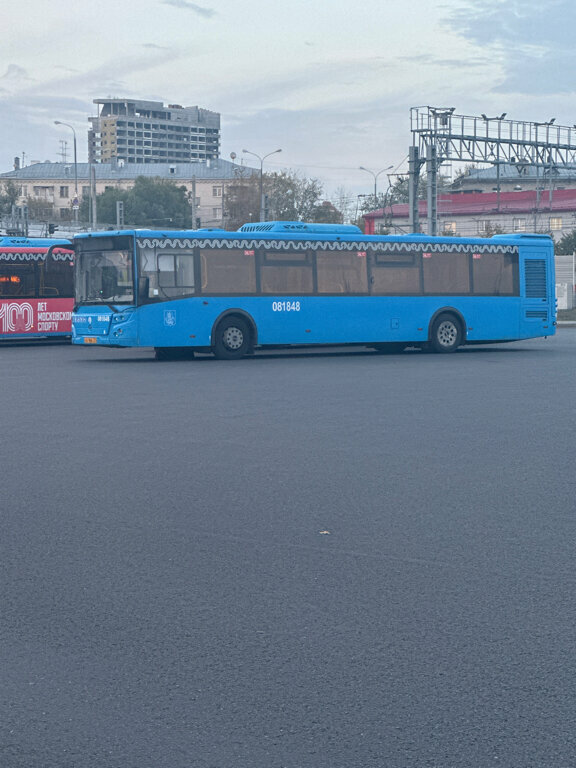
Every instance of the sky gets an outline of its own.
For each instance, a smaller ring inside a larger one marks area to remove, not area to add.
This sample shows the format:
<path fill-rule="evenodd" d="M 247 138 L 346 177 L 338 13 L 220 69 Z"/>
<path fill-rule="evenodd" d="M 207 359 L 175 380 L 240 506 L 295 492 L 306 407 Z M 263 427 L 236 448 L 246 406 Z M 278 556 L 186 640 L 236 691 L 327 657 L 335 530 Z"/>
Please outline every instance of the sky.
<path fill-rule="evenodd" d="M 24 0 L 3 5 L 3 41 L 0 50 L 0 172 L 12 170 L 15 155 L 27 165 L 34 161 L 62 161 L 62 141 L 67 142 L 68 161 L 72 160 L 72 131 L 54 123 L 55 119 L 72 124 L 77 132 L 79 162 L 87 160 L 88 117 L 98 114 L 94 99 L 112 97 L 142 99 L 206 108 L 221 113 L 221 156 L 227 160 L 233 151 L 245 164 L 260 166 L 256 159 L 241 152 L 245 148 L 261 156 L 280 148 L 263 166 L 268 171 L 288 170 L 322 182 L 327 199 L 373 192 L 374 178 L 363 166 L 375 173 L 392 165 L 391 172 L 405 173 L 410 136 L 410 108 L 424 106 L 452 108 L 460 115 L 507 114 L 508 119 L 534 121 L 556 118 L 556 125 L 576 124 L 576 48 L 573 43 L 576 4 L 573 0 L 360 0 L 356 5 L 340 0 L 242 0 L 100 0 L 96 2 L 60 0 Z"/>

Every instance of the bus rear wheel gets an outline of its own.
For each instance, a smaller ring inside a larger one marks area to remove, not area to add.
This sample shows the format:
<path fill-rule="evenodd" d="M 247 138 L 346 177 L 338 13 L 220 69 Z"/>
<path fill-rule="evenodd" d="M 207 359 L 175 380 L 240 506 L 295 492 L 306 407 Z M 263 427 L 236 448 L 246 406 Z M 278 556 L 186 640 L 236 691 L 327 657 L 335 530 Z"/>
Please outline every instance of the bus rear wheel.
<path fill-rule="evenodd" d="M 431 349 L 436 352 L 443 353 L 448 353 L 453 352 L 459 347 L 462 342 L 462 332 L 460 323 L 452 314 L 442 314 L 437 317 L 432 326 L 431 332 L 430 343 Z"/>
<path fill-rule="evenodd" d="M 219 359 L 238 359 L 243 357 L 249 352 L 251 341 L 250 330 L 247 323 L 242 319 L 238 317 L 229 317 L 221 321 L 217 327 L 214 336 L 214 343 L 212 349 L 214 355 Z"/>

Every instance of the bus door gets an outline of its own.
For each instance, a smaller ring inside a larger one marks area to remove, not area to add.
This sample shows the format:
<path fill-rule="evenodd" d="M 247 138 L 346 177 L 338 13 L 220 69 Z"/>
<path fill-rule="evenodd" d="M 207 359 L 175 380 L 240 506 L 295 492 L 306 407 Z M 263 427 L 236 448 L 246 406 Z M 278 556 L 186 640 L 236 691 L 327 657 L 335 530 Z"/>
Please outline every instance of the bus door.
<path fill-rule="evenodd" d="M 522 300 L 522 326 L 533 329 L 535 336 L 541 330 L 542 336 L 554 332 L 553 322 L 555 313 L 554 282 L 553 269 L 547 252 L 544 248 L 536 249 L 522 248 L 521 253 L 522 264 L 520 289 Z"/>

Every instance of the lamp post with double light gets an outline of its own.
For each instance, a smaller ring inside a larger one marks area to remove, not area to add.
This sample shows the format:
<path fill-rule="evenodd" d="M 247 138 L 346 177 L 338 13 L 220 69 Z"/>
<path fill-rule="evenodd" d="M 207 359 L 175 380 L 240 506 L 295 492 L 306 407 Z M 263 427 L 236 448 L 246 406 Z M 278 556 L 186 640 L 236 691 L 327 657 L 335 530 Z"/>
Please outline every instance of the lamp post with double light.
<path fill-rule="evenodd" d="M 74 199 L 73 203 L 74 219 L 76 224 L 78 221 L 78 210 L 79 206 L 78 187 L 78 178 L 77 155 L 77 146 L 76 133 L 74 127 L 70 124 L 56 119 L 53 124 L 58 125 L 63 125 L 70 128 L 73 133 L 73 145 L 74 167 Z"/>
<path fill-rule="evenodd" d="M 257 154 L 246 149 L 242 149 L 243 153 L 255 156 L 260 162 L 260 177 L 259 181 L 260 201 L 260 221 L 265 221 L 265 202 L 263 190 L 263 165 L 265 159 L 274 154 L 281 152 L 282 149 L 275 150 L 263 156 Z"/>
<path fill-rule="evenodd" d="M 385 168 L 384 168 L 377 172 L 375 172 L 363 166 L 358 167 L 360 170 L 364 170 L 372 175 L 374 179 L 374 205 L 375 209 L 378 205 L 377 190 L 377 180 L 380 175 L 386 171 L 393 169 L 393 165 L 391 165 Z"/>

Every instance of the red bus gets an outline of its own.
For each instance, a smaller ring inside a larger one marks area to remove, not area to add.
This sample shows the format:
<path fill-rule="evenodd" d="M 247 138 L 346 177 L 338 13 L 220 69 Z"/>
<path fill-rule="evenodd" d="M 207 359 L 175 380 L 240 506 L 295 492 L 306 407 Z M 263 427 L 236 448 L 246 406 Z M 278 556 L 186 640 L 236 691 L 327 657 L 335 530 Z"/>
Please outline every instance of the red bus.
<path fill-rule="evenodd" d="M 74 282 L 73 278 L 74 254 L 70 247 L 70 241 L 54 239 L 0 236 L 0 341 L 51 338 L 65 338 L 71 336 L 71 318 L 74 301 Z"/>

